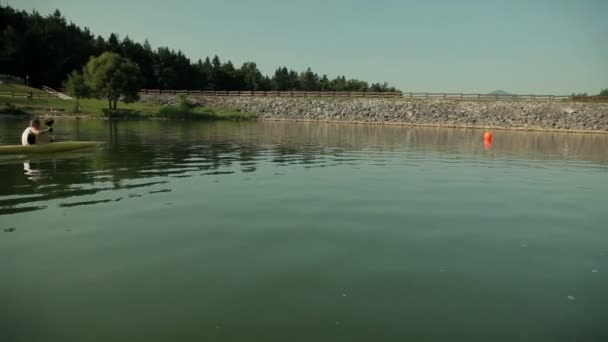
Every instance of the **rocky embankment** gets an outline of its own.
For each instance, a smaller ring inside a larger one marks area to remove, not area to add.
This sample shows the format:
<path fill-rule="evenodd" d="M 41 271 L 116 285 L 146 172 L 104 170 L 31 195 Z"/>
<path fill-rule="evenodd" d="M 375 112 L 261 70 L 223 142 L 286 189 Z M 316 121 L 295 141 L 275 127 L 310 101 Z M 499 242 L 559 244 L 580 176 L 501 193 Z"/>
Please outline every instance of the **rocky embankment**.
<path fill-rule="evenodd" d="M 203 97 L 193 96 L 188 98 L 189 102 L 216 108 L 237 108 L 241 110 L 256 113 L 260 119 L 277 120 L 357 122 L 364 123 L 399 124 L 464 127 L 485 127 L 531 129 L 608 131 L 608 103 L 552 102 L 510 101 L 484 101 L 405 99 L 341 98 L 289 98 L 267 97 Z M 176 101 L 175 96 L 167 95 L 143 95 L 142 101 L 170 104 Z"/>

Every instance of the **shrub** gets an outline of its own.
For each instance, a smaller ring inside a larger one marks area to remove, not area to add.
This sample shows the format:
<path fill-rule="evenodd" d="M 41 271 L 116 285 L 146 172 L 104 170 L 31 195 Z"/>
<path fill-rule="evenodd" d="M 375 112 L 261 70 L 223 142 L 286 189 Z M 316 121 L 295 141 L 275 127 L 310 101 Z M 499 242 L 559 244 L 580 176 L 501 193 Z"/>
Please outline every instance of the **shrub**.
<path fill-rule="evenodd" d="M 179 96 L 178 100 L 176 105 L 169 105 L 164 107 L 159 111 L 158 116 L 162 118 L 181 119 L 189 118 L 193 116 L 193 112 L 192 111 L 196 106 L 189 103 L 184 96 Z"/>
<path fill-rule="evenodd" d="M 110 119 L 136 118 L 140 117 L 141 116 L 139 112 L 134 110 L 124 109 L 112 109 L 104 108 L 103 110 L 102 108 L 103 116 L 104 117 Z"/>

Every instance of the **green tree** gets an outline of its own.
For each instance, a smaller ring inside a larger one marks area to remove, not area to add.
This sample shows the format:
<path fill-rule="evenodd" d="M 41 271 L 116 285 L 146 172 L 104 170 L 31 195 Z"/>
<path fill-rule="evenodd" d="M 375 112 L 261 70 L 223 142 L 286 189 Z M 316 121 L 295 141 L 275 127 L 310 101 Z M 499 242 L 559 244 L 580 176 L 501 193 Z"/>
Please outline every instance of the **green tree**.
<path fill-rule="evenodd" d="M 44 16 L 34 10 L 30 12 L 19 10 L 0 4 L 0 74 L 9 74 L 22 77 L 28 75 L 30 84 L 35 86 L 42 85 L 59 87 L 73 70 L 79 70 L 86 65 L 91 56 L 98 56 L 105 52 L 113 52 L 131 60 L 139 66 L 144 88 L 227 90 L 257 89 L 294 90 L 317 90 L 360 91 L 370 87 L 363 81 L 352 79 L 347 80 L 342 76 L 333 80 L 317 76 L 312 70 L 306 70 L 302 73 L 283 67 L 278 68 L 271 78 L 257 73 L 250 63 L 245 70 L 236 70 L 230 61 L 220 61 L 219 57 L 207 58 L 201 63 L 192 62 L 180 51 L 175 51 L 163 46 L 153 50 L 148 41 L 141 44 L 131 40 L 127 35 L 122 40 L 116 32 L 104 38 L 93 34 L 86 28 L 81 28 L 63 17 L 62 13 L 58 10 L 49 15 Z M 375 88 L 381 91 L 390 91 L 394 88 L 377 84 Z"/>
<path fill-rule="evenodd" d="M 224 78 L 222 74 L 221 66 L 221 61 L 217 55 L 215 55 L 210 63 L 211 68 L 210 68 L 208 76 L 210 90 L 221 90 L 223 79 Z M 208 57 L 204 63 L 205 68 L 208 61 Z"/>
<path fill-rule="evenodd" d="M 94 51 L 94 55 L 99 55 L 104 52 L 108 50 L 107 44 L 105 40 L 102 36 L 97 36 L 95 39 L 91 40 L 90 44 L 92 45 Z"/>
<path fill-rule="evenodd" d="M 134 62 L 115 53 L 110 52 L 106 52 L 97 57 L 91 57 L 84 69 L 84 76 L 87 83 L 92 90 L 92 94 L 98 98 L 104 98 L 108 99 L 110 109 L 116 109 L 118 100 L 122 97 L 124 102 L 130 102 L 136 100 L 138 92 L 142 84 L 139 67 Z"/>
<path fill-rule="evenodd" d="M 347 91 L 367 91 L 369 88 L 367 82 L 358 80 L 356 79 L 350 79 L 345 81 L 344 86 L 344 90 Z"/>
<path fill-rule="evenodd" d="M 120 52 L 120 41 L 118 35 L 111 33 L 109 38 L 108 41 L 107 49 L 111 52 L 118 53 Z"/>
<path fill-rule="evenodd" d="M 260 82 L 260 86 L 259 90 L 262 91 L 267 91 L 272 89 L 272 83 L 271 78 L 267 76 L 263 76 Z"/>
<path fill-rule="evenodd" d="M 319 90 L 322 91 L 329 91 L 330 89 L 330 82 L 327 76 L 327 75 L 324 74 L 320 79 L 319 82 Z"/>
<path fill-rule="evenodd" d="M 318 90 L 319 86 L 319 78 L 317 74 L 313 72 L 312 72 L 311 68 L 307 68 L 306 71 L 302 72 L 299 77 L 299 81 L 300 89 L 306 91 L 313 91 Z"/>
<path fill-rule="evenodd" d="M 289 73 L 286 67 L 279 67 L 275 72 L 274 76 L 271 80 L 272 86 L 272 90 L 281 91 L 287 90 L 289 85 Z"/>
<path fill-rule="evenodd" d="M 343 76 L 338 76 L 330 82 L 330 86 L 331 90 L 336 91 L 345 91 L 347 87 L 347 82 L 345 77 Z"/>
<path fill-rule="evenodd" d="M 371 86 L 371 91 L 376 92 L 384 92 L 389 91 L 388 84 L 386 83 L 373 83 Z"/>
<path fill-rule="evenodd" d="M 241 80 L 243 90 L 257 91 L 263 89 L 263 82 L 264 82 L 262 73 L 258 69 L 256 63 L 252 62 L 245 62 L 238 71 L 240 82 Z"/>
<path fill-rule="evenodd" d="M 606 97 L 608 97 L 608 88 L 604 89 L 602 89 L 599 94 L 599 96 Z"/>
<path fill-rule="evenodd" d="M 69 95 L 76 98 L 76 112 L 80 112 L 80 99 L 90 96 L 91 90 L 87 83 L 83 74 L 76 70 L 74 70 L 68 77 L 64 84 L 64 87 Z"/>
<path fill-rule="evenodd" d="M 288 89 L 286 90 L 300 90 L 301 88 L 299 80 L 299 76 L 298 72 L 294 70 L 290 70 L 288 76 Z"/>
<path fill-rule="evenodd" d="M 199 69 L 200 76 L 198 76 L 204 80 L 204 86 L 200 89 L 209 90 L 215 90 L 216 86 L 214 76 L 214 68 L 208 56 L 205 60 L 200 66 Z"/>
<path fill-rule="evenodd" d="M 240 87 L 237 83 L 237 72 L 233 65 L 231 61 L 228 61 L 221 66 L 220 73 L 221 77 L 219 78 L 218 82 L 220 89 L 227 90 L 239 90 Z"/>
<path fill-rule="evenodd" d="M 143 83 L 142 87 L 149 89 L 154 89 L 158 87 L 155 76 L 154 69 L 155 64 L 154 61 L 154 54 L 148 41 L 146 39 L 143 45 L 133 41 L 127 36 L 120 42 L 120 52 L 117 52 L 122 56 L 128 58 L 134 62 L 140 67 Z"/>
<path fill-rule="evenodd" d="M 208 74 L 206 70 L 205 69 L 205 65 L 201 59 L 200 58 L 194 66 L 194 88 L 196 89 L 203 90 L 207 89 L 208 83 Z"/>
<path fill-rule="evenodd" d="M 155 58 L 154 67 L 154 73 L 156 77 L 158 86 L 162 89 L 176 89 L 178 82 L 178 76 L 175 67 L 175 54 L 168 48 L 162 47 L 157 49 Z"/>

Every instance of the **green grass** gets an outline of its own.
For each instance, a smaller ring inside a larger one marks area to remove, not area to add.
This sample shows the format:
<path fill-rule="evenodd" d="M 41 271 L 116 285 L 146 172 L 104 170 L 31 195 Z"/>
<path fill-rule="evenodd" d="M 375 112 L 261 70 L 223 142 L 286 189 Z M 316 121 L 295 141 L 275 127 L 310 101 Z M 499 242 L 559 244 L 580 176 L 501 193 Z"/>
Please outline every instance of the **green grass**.
<path fill-rule="evenodd" d="M 242 112 L 237 109 L 217 109 L 198 106 L 190 106 L 186 107 L 182 105 L 168 106 L 157 104 L 134 102 L 136 103 L 127 103 L 119 102 L 117 110 L 108 110 L 108 101 L 95 99 L 80 99 L 80 113 L 75 112 L 76 101 L 63 100 L 56 98 L 35 98 L 29 99 L 22 97 L 3 96 L 0 93 L 0 113 L 30 115 L 81 116 L 111 118 L 150 118 L 183 119 L 226 120 L 250 120 L 256 117 L 254 113 Z"/>
<path fill-rule="evenodd" d="M 44 93 L 44 91 L 43 90 L 27 86 L 23 84 L 17 83 L 10 81 L 3 80 L 3 82 L 0 86 L 0 91 L 8 91 L 23 92 Z"/>

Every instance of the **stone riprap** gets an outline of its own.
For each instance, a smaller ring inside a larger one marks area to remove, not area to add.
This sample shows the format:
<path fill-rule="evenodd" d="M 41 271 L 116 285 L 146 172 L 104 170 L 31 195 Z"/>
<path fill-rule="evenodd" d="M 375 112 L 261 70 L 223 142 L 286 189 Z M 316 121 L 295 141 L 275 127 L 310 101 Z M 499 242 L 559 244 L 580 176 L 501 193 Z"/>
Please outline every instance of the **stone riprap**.
<path fill-rule="evenodd" d="M 214 108 L 237 108 L 241 110 L 256 113 L 258 118 L 272 120 L 325 121 L 423 125 L 461 127 L 485 127 L 508 128 L 562 130 L 581 130 L 608 131 L 608 103 L 507 101 L 470 101 L 463 100 L 421 99 L 341 98 L 245 97 L 210 97 L 188 96 L 189 102 Z M 176 103 L 176 97 L 172 95 L 143 95 L 141 101 L 171 104 Z"/>

